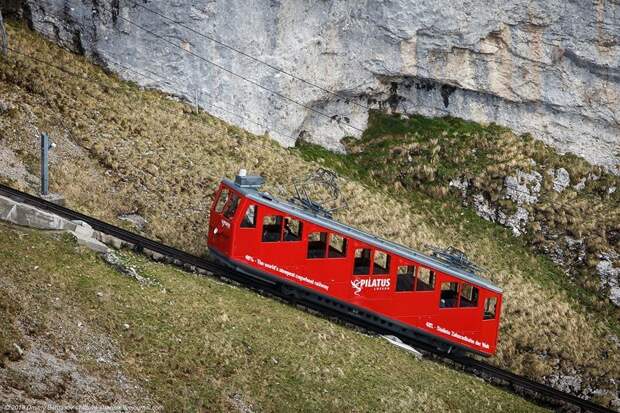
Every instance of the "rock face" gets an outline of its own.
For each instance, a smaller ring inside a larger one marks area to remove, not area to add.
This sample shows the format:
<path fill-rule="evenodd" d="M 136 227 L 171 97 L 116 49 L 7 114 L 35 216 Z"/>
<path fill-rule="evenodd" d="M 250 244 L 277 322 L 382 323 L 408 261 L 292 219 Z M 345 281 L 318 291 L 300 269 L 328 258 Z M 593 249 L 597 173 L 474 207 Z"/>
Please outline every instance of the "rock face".
<path fill-rule="evenodd" d="M 155 87 L 187 98 L 219 117 L 259 134 L 267 131 L 281 143 L 291 146 L 299 136 L 332 149 L 343 150 L 339 140 L 346 135 L 359 136 L 367 122 L 369 108 L 434 116 L 450 115 L 480 122 L 495 122 L 521 133 L 528 132 L 563 152 L 571 152 L 618 172 L 620 154 L 620 2 L 616 0 L 571 1 L 557 0 L 449 1 L 442 0 L 340 1 L 265 1 L 213 0 L 206 2 L 135 2 L 131 0 L 26 0 L 25 13 L 34 28 L 54 40 L 84 54 L 144 86 Z M 285 75 L 171 22 L 163 16 L 216 39 L 346 98 L 344 99 Z M 303 107 L 266 91 L 226 71 L 231 71 L 307 106 Z M 145 6 L 162 15 L 152 14 Z"/>

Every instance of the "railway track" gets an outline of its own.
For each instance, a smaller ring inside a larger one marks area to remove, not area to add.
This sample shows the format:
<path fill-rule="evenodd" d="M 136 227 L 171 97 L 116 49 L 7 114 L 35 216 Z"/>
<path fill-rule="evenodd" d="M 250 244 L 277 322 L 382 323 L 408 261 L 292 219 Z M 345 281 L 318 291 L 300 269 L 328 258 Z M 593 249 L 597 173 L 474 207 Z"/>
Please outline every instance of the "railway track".
<path fill-rule="evenodd" d="M 291 302 L 295 302 L 320 313 L 361 327 L 366 330 L 380 334 L 394 334 L 394 332 L 381 327 L 380 323 L 376 323 L 354 312 L 345 310 L 323 298 L 310 294 L 306 291 L 301 294 L 285 294 L 278 284 L 247 276 L 224 265 L 196 256 L 97 219 L 52 203 L 40 198 L 0 184 L 0 194 L 15 200 L 55 214 L 70 220 L 80 220 L 89 224 L 93 229 L 117 238 L 132 245 L 137 252 L 146 248 L 167 257 L 180 266 L 200 269 L 239 283 L 253 289 L 279 297 Z M 490 379 L 494 382 L 506 384 L 527 394 L 548 406 L 568 404 L 588 412 L 614 412 L 604 407 L 494 366 L 472 357 L 459 354 L 449 354 L 438 350 L 434 346 L 401 335 L 401 341 L 440 358 L 447 359 L 466 370 Z"/>

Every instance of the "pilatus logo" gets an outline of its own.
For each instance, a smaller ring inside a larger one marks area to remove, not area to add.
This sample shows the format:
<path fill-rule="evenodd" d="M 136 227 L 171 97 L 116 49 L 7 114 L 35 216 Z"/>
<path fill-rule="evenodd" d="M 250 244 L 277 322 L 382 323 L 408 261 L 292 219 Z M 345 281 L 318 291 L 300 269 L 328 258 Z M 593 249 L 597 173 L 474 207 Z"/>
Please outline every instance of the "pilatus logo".
<path fill-rule="evenodd" d="M 390 286 L 390 278 L 365 278 L 361 279 L 352 280 L 351 284 L 354 290 L 354 295 L 360 295 L 364 288 L 369 288 L 376 291 L 384 290 L 388 290 Z"/>

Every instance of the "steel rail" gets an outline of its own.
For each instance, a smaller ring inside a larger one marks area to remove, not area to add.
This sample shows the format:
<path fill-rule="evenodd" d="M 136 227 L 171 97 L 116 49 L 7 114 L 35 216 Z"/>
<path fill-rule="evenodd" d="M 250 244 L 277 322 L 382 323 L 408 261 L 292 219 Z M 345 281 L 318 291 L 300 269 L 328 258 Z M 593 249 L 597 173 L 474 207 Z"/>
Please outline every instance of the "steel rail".
<path fill-rule="evenodd" d="M 139 252 L 146 248 L 178 262 L 180 266 L 192 266 L 240 283 L 255 290 L 269 293 L 293 303 L 298 302 L 305 307 L 316 311 L 325 316 L 329 316 L 361 327 L 366 330 L 380 334 L 395 334 L 394 332 L 369 321 L 349 311 L 342 311 L 335 307 L 321 304 L 319 300 L 304 299 L 304 294 L 292 296 L 283 293 L 277 284 L 251 277 L 225 266 L 183 251 L 70 209 L 50 202 L 43 199 L 7 186 L 0 184 L 0 194 L 22 203 L 53 213 L 70 220 L 79 220 L 87 223 L 94 229 L 133 245 L 134 249 Z M 402 341 L 441 358 L 448 359 L 466 369 L 480 372 L 489 376 L 506 382 L 513 386 L 539 394 L 538 400 L 563 402 L 578 407 L 583 411 L 607 413 L 614 411 L 573 395 L 534 381 L 474 358 L 456 353 L 446 353 L 429 344 L 401 335 Z"/>

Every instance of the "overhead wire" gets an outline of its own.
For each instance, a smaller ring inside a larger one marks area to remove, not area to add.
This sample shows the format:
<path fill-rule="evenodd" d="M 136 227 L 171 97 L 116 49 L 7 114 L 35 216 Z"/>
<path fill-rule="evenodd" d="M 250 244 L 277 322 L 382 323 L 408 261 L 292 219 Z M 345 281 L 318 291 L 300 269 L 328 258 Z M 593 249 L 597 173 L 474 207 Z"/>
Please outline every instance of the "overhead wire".
<path fill-rule="evenodd" d="M 170 40 L 119 14 L 115 14 L 113 11 L 102 5 L 98 5 L 102 10 L 106 11 L 115 18 L 120 19 L 132 25 L 158 39 L 194 57 L 214 66 L 219 69 L 227 73 L 243 80 L 280 98 L 300 106 L 318 115 L 330 120 L 330 122 L 335 120 L 338 115 L 330 115 L 317 109 L 307 105 L 295 99 L 267 87 L 258 82 L 243 75 L 237 73 L 203 56 L 193 52 Z M 340 126 L 353 129 L 363 134 L 364 130 L 355 126 L 337 121 Z"/>
<path fill-rule="evenodd" d="M 265 129 L 270 132 L 274 132 L 284 137 L 295 140 L 291 135 L 269 127 L 265 124 L 241 115 L 237 111 L 232 111 L 210 102 L 203 102 L 207 105 L 223 111 Z M 51 67 L 55 68 L 60 71 L 83 80 L 94 80 L 91 78 L 85 79 L 83 75 L 72 72 L 65 68 L 48 61 L 24 53 L 7 46 L 7 50 Z M 152 81 L 157 82 L 153 77 L 146 75 L 137 70 L 124 65 L 119 62 L 112 59 L 107 55 L 105 55 L 106 59 L 111 63 L 116 65 L 122 68 Z M 179 87 L 178 83 L 169 79 L 163 75 L 158 74 L 149 69 L 144 69 L 169 84 L 174 84 Z M 531 192 L 525 191 L 519 188 L 511 188 L 512 191 L 521 193 L 527 196 L 533 197 L 537 196 L 536 192 Z M 100 82 L 95 81 L 98 85 L 119 90 L 119 88 L 108 85 L 104 85 Z M 41 29 L 41 31 L 49 35 L 56 35 Z M 233 105 L 225 102 L 221 102 L 227 105 L 237 108 Z M 212 94 L 206 93 L 207 96 L 214 97 Z M 190 94 L 186 89 L 185 94 Z M 178 93 L 183 91 L 175 90 Z"/>
<path fill-rule="evenodd" d="M 103 83 L 92 78 L 85 78 L 83 74 L 73 72 L 64 67 L 51 62 L 9 47 L 7 50 L 22 56 L 54 68 L 64 73 L 82 80 L 88 80 L 101 86 L 118 90 L 120 88 L 109 85 L 104 85 Z M 284 137 L 295 140 L 291 135 L 270 127 L 265 124 L 242 115 L 235 111 L 230 110 L 216 104 L 209 102 L 202 102 L 207 105 L 230 114 L 260 127 L 269 132 L 274 132 Z M 105 56 L 109 62 L 145 78 L 157 83 L 154 78 L 111 59 L 109 56 Z M 163 75 L 159 75 L 152 71 L 147 69 L 151 73 L 155 76 L 165 81 L 169 84 L 173 83 Z M 41 30 L 45 34 L 51 35 L 51 33 Z M 205 92 L 206 95 L 214 98 L 214 96 Z M 233 107 L 235 106 L 224 102 L 220 102 Z M 176 90 L 181 96 L 183 91 Z M 190 94 L 187 90 L 185 93 Z M 180 85 L 176 84 L 177 88 Z"/>
<path fill-rule="evenodd" d="M 266 66 L 273 70 L 286 75 L 296 80 L 318 89 L 331 95 L 337 97 L 369 111 L 371 108 L 355 101 L 352 97 L 348 97 L 335 92 L 292 73 L 252 55 L 211 36 L 175 20 L 135 0 L 127 0 L 138 6 L 145 10 L 158 16 L 195 34 L 211 41 L 223 47 L 233 51 L 256 62 Z"/>

